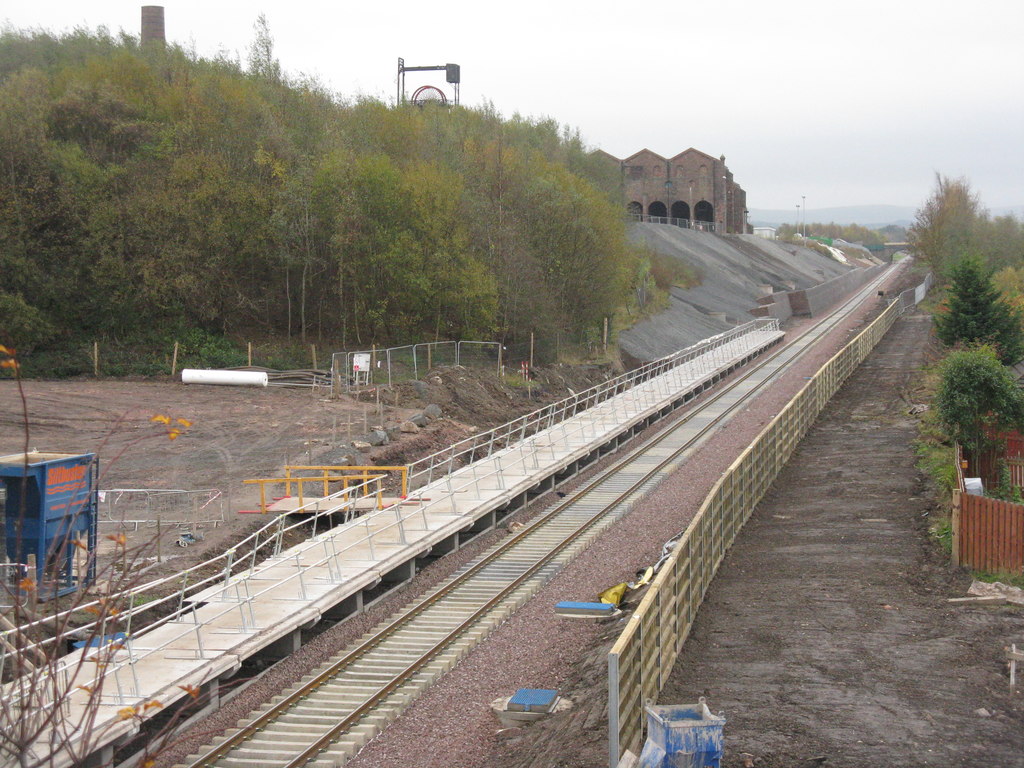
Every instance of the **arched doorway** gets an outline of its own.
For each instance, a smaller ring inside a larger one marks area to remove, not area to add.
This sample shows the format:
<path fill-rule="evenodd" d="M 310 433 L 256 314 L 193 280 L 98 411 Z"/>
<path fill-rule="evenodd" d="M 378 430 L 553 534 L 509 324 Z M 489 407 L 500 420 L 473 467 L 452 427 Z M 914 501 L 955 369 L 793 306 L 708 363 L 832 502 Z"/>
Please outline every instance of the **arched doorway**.
<path fill-rule="evenodd" d="M 690 219 L 690 212 L 689 205 L 683 201 L 674 201 L 671 207 L 671 217 L 677 219 Z"/>
<path fill-rule="evenodd" d="M 666 217 L 669 215 L 665 204 L 659 201 L 654 201 L 649 204 L 648 209 L 648 215 L 655 217 Z"/>
<path fill-rule="evenodd" d="M 712 204 L 706 200 L 702 200 L 695 205 L 694 210 L 694 217 L 697 221 L 708 222 L 714 222 L 714 208 Z"/>
<path fill-rule="evenodd" d="M 627 206 L 627 210 L 629 214 L 637 216 L 642 216 L 643 212 L 643 207 L 641 203 L 636 201 L 632 201 Z"/>

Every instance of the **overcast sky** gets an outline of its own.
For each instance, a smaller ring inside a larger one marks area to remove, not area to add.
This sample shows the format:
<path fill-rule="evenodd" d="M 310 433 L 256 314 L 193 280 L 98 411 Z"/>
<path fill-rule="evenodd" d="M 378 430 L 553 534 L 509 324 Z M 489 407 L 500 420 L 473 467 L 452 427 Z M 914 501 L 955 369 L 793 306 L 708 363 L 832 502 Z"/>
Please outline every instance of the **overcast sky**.
<path fill-rule="evenodd" d="M 920 205 L 933 187 L 935 173 L 967 177 L 988 208 L 1024 205 L 1024 4 L 1021 0 L 864 0 L 841 4 L 828 0 L 665 2 L 522 0 L 507 3 L 455 0 L 444 2 L 320 2 L 265 0 L 200 2 L 168 0 L 165 4 L 167 38 L 208 57 L 223 52 L 245 60 L 258 13 L 266 14 L 280 62 L 288 73 L 313 75 L 343 98 L 363 94 L 394 101 L 397 56 L 410 65 L 461 64 L 463 105 L 492 102 L 500 113 L 550 118 L 579 129 L 587 144 L 623 158 L 644 147 L 668 156 L 692 146 L 715 156 L 723 154 L 754 209 L 790 209 L 805 196 L 808 209 L 860 204 Z M 60 31 L 79 26 L 139 32 L 141 2 L 43 0 L 4 7 L 0 16 L 15 27 Z M 443 74 L 409 73 L 407 91 L 426 83 L 444 87 Z"/>

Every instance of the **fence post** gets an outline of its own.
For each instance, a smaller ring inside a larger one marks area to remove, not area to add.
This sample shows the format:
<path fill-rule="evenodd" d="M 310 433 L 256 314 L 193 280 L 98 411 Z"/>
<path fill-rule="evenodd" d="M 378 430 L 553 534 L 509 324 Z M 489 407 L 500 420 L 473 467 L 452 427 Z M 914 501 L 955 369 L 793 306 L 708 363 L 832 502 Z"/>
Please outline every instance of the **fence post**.
<path fill-rule="evenodd" d="M 316 345 L 311 343 L 312 368 L 317 370 L 317 360 Z"/>
<path fill-rule="evenodd" d="M 534 368 L 534 333 L 532 330 L 530 333 L 530 346 L 529 363 L 531 372 Z"/>
<path fill-rule="evenodd" d="M 961 521 L 962 497 L 961 490 L 955 489 L 952 494 L 951 529 L 952 527 L 952 542 L 951 561 L 954 566 L 960 566 L 960 525 Z"/>
<path fill-rule="evenodd" d="M 179 342 L 175 340 L 172 358 L 172 368 L 171 373 L 172 379 L 176 374 L 176 369 L 178 357 L 179 349 Z"/>
<path fill-rule="evenodd" d="M 94 376 L 99 377 L 99 350 L 98 341 L 94 341 L 93 346 L 93 358 Z"/>
<path fill-rule="evenodd" d="M 252 366 L 253 354 L 252 343 L 250 340 L 247 345 L 247 364 L 250 368 Z"/>

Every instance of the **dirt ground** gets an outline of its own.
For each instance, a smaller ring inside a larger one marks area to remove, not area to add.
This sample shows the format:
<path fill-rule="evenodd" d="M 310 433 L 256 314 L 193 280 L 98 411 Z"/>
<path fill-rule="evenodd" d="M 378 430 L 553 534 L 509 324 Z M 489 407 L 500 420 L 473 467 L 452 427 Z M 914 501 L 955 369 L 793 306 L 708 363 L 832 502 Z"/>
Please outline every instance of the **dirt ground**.
<path fill-rule="evenodd" d="M 945 600 L 966 594 L 970 577 L 952 568 L 925 532 L 935 507 L 924 477 L 914 467 L 915 424 L 906 407 L 911 371 L 923 361 L 928 345 L 928 317 L 916 316 L 901 321 L 831 403 L 737 541 L 712 584 L 684 652 L 660 700 L 678 704 L 706 696 L 713 710 L 725 712 L 726 756 L 722 766 L 744 766 L 743 752 L 758 766 L 998 766 L 1024 766 L 1024 707 L 1020 689 L 1010 691 L 1002 648 L 1024 639 L 1024 612 L 1014 607 L 951 607 Z"/>
<path fill-rule="evenodd" d="M 531 388 L 510 376 L 504 384 L 493 371 L 455 367 L 432 370 L 421 380 L 378 389 L 365 390 L 356 396 L 331 397 L 324 390 L 186 385 L 169 380 L 30 380 L 23 383 L 26 406 L 13 379 L 0 380 L 0 456 L 34 449 L 66 453 L 95 452 L 100 462 L 100 488 L 217 489 L 223 494 L 225 524 L 202 524 L 203 541 L 184 550 L 173 545 L 179 531 L 169 527 L 162 536 L 161 566 L 148 565 L 147 578 L 206 559 L 268 520 L 265 516 L 237 512 L 258 509 L 258 486 L 242 484 L 245 479 L 281 476 L 284 465 L 389 464 L 406 463 L 441 449 L 476 431 L 500 424 L 613 376 L 611 368 L 598 366 L 555 366 L 537 371 Z M 443 416 L 414 434 L 401 434 L 395 427 L 433 402 L 441 407 Z M 130 547 L 145 548 L 140 565 L 155 560 L 155 526 L 128 532 Z M 375 428 L 390 428 L 392 442 L 361 453 L 351 445 Z M 180 436 L 170 440 L 167 425 L 150 420 L 155 414 L 192 423 Z M 122 508 L 128 520 L 142 515 Z M 100 525 L 101 535 L 114 530 L 112 525 Z M 101 552 L 114 546 L 101 537 Z"/>

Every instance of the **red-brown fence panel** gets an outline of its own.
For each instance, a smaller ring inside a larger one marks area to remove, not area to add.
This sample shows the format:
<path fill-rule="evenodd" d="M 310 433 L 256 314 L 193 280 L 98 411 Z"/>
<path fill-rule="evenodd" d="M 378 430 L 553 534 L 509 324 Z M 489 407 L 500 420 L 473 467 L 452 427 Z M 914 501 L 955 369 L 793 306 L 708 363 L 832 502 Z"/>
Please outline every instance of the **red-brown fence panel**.
<path fill-rule="evenodd" d="M 958 545 L 959 563 L 973 569 L 995 573 L 1020 573 L 1024 568 L 1024 505 L 964 493 L 959 495 L 960 504 Z"/>

